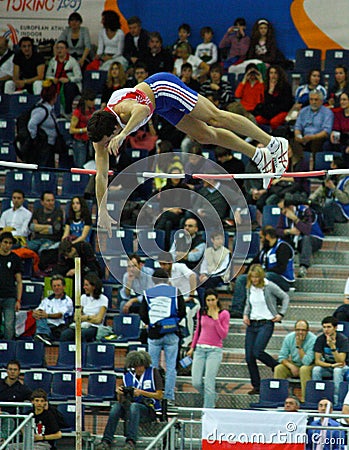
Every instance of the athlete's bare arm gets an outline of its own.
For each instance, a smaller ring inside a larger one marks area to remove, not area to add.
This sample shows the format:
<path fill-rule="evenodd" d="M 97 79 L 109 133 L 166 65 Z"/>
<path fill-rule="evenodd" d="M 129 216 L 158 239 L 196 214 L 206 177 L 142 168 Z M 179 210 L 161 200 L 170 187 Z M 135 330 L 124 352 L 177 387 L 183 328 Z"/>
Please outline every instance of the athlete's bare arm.
<path fill-rule="evenodd" d="M 138 103 L 134 100 L 126 100 L 113 107 L 114 111 L 118 114 L 122 122 L 126 124 L 125 128 L 121 130 L 119 134 L 112 138 L 107 149 L 110 154 L 118 155 L 118 150 L 126 138 L 142 121 L 148 117 L 150 118 L 150 109 L 147 105 L 143 105 Z"/>
<path fill-rule="evenodd" d="M 107 209 L 107 193 L 108 179 L 109 159 L 109 155 L 105 146 L 103 142 L 93 143 L 93 145 L 95 150 L 96 172 L 95 188 L 98 207 L 98 226 L 102 227 L 107 229 L 109 237 L 111 237 L 112 232 L 111 227 L 113 223 L 116 224 L 117 222 L 109 216 Z"/>

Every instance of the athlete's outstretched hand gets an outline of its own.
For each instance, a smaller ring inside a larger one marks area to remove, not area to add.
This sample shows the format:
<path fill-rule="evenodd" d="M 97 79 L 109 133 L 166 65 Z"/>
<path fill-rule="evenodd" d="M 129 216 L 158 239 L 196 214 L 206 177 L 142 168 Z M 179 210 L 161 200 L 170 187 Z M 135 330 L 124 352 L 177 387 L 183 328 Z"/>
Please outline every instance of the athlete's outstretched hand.
<path fill-rule="evenodd" d="M 115 224 L 115 226 L 118 222 L 110 216 L 106 210 L 105 209 L 101 209 L 99 210 L 98 219 L 98 227 L 105 228 L 107 231 L 110 238 L 112 237 L 112 225 Z"/>
<path fill-rule="evenodd" d="M 120 148 L 124 141 L 126 137 L 121 131 L 120 133 L 113 137 L 110 141 L 108 146 L 108 150 L 109 154 L 114 154 L 116 157 L 118 154 L 119 148 Z"/>

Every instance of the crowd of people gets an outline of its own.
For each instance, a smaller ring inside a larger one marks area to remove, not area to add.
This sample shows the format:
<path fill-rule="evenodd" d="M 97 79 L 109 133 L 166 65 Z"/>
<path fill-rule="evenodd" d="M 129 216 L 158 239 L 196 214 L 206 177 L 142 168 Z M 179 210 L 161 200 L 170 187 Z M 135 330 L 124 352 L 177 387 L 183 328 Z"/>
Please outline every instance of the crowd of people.
<path fill-rule="evenodd" d="M 286 398 L 285 411 L 295 411 L 304 400 L 306 381 L 331 377 L 335 385 L 334 405 L 338 403 L 339 385 L 348 369 L 349 340 L 337 330 L 338 319 L 332 316 L 322 319 L 323 333 L 317 337 L 310 331 L 308 322 L 302 319 L 296 322 L 294 331 L 285 337 L 278 360 L 265 351 L 275 326 L 287 312 L 290 290 L 297 277 L 306 278 L 314 253 L 321 249 L 324 235 L 333 232 L 335 222 L 344 223 L 349 219 L 349 177 L 343 174 L 327 179 L 312 193 L 309 180 L 281 177 L 274 179 L 238 181 L 242 199 L 237 197 L 234 183 L 191 177 L 194 173 L 282 172 L 289 170 L 309 171 L 315 167 L 316 154 L 321 151 L 340 152 L 342 156 L 333 158 L 331 169 L 348 168 L 348 116 L 347 68 L 339 65 L 335 71 L 335 83 L 328 91 L 321 83 L 321 70 L 315 66 L 293 96 L 286 72 L 289 64 L 277 47 L 273 25 L 264 17 L 255 22 L 249 38 L 245 18 L 237 18 L 217 46 L 213 42 L 214 30 L 208 26 L 201 29 L 202 43 L 194 50 L 190 42 L 190 25 L 182 24 L 178 29 L 178 40 L 170 48 L 164 47 L 160 32 L 147 33 L 138 17 L 128 19 L 129 33 L 123 34 L 117 13 L 104 10 L 95 54 L 88 31 L 79 13 L 75 12 L 68 17 L 68 26 L 56 41 L 52 58 L 46 65 L 30 37 L 22 37 L 13 53 L 5 37 L 0 37 L 0 91 L 9 94 L 24 93 L 41 95 L 40 108 L 32 109 L 28 124 L 31 147 L 21 154 L 27 162 L 29 152 L 43 168 L 55 167 L 55 153 L 60 153 L 60 168 L 81 167 L 96 154 L 96 195 L 99 208 L 99 224 L 111 231 L 110 219 L 103 209 L 108 167 L 120 169 L 122 157 L 128 159 L 124 147 L 144 148 L 155 156 L 154 171 L 172 173 L 174 178 L 154 180 L 152 192 L 161 213 L 154 223 L 156 229 L 165 231 L 164 252 L 157 255 L 158 268 L 148 267 L 137 253 L 128 255 L 128 262 L 117 297 L 119 314 L 139 314 L 146 327 L 148 352 L 130 352 L 126 358 L 123 385 L 116 390 L 118 402 L 112 407 L 99 449 L 110 449 L 119 418 L 128 418 L 125 449 L 135 449 L 139 423 L 154 420 L 164 398 L 168 406 L 175 406 L 175 384 L 181 346 L 192 360 L 192 384 L 200 394 L 198 406 L 214 408 L 216 404 L 216 379 L 222 359 L 224 338 L 228 335 L 230 317 L 241 318 L 246 326 L 245 354 L 252 385 L 251 395 L 260 393 L 259 360 L 272 369 L 274 378 L 301 378 L 301 398 Z M 50 347 L 54 341 L 75 341 L 74 299 L 65 293 L 66 277 L 74 277 L 74 258 L 80 256 L 82 263 L 82 341 L 93 342 L 105 323 L 109 300 L 102 292 L 104 274 L 93 247 L 91 211 L 85 198 L 75 196 L 65 216 L 52 191 L 42 192 L 39 206 L 30 211 L 25 205 L 25 193 L 19 189 L 12 192 L 12 206 L 0 215 L 0 257 L 0 312 L 3 316 L 3 339 L 15 339 L 15 312 L 20 309 L 23 288 L 21 260 L 22 250 L 30 251 L 36 265 L 36 275 L 49 274 L 52 294 L 45 297 L 32 313 L 36 323 L 35 339 Z M 242 210 L 248 205 L 255 205 L 260 216 L 270 204 L 281 209 L 276 226 L 266 225 L 260 230 L 260 250 L 248 267 L 235 278 L 230 311 L 222 309 L 216 288 L 232 279 L 232 253 L 225 240 L 224 229 L 228 226 L 236 229 L 242 222 Z M 16 399 L 33 401 L 36 423 L 44 423 L 50 432 L 34 433 L 42 448 L 52 448 L 43 442 L 61 438 L 55 414 L 50 409 L 45 392 L 30 392 L 19 381 L 20 361 L 10 361 L 7 368 L 8 375 L 0 387 L 0 400 Z M 60 132 L 57 123 L 57 113 L 70 121 L 73 156 L 66 150 L 58 149 Z M 88 70 L 107 71 L 106 83 L 98 93 L 84 87 L 83 75 Z M 190 99 L 184 110 L 165 100 L 169 86 L 176 86 L 178 99 L 189 93 Z M 204 239 L 203 226 L 213 209 L 218 215 Z M 133 87 L 142 101 L 120 104 Z M 276 136 L 290 137 L 290 144 L 281 156 L 273 149 L 285 145 Z M 163 380 L 160 375 L 160 352 L 164 350 L 167 371 Z M 330 412 L 329 399 L 319 402 L 319 412 Z M 217 163 L 213 165 L 201 155 L 208 150 Z M 342 320 L 346 311 L 346 302 L 334 315 Z M 239 77 L 235 87 L 229 82 L 230 73 Z M 299 272 L 295 273 L 295 253 L 299 255 Z M 242 153 L 252 158 L 246 165 L 241 158 Z M 133 388 L 130 402 L 127 387 Z M 122 183 L 114 190 L 124 192 Z M 158 84 L 166 94 L 157 93 Z M 115 136 L 115 126 L 123 129 Z M 99 112 L 96 99 L 101 100 Z"/>

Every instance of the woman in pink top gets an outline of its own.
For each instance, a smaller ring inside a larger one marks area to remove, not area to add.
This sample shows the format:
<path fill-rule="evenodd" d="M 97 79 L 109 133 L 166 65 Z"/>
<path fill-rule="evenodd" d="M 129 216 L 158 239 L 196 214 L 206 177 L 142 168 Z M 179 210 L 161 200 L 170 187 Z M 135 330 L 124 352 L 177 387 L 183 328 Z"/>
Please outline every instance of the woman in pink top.
<path fill-rule="evenodd" d="M 228 310 L 222 310 L 217 294 L 213 289 L 207 289 L 205 295 L 205 308 L 197 313 L 197 326 L 190 349 L 186 355 L 191 356 L 194 354 L 192 369 L 192 384 L 204 397 L 204 408 L 214 408 L 216 398 L 215 385 L 215 381 L 222 358 L 223 339 L 225 339 L 228 333 L 230 316 Z M 205 378 L 204 384 L 203 377 Z"/>

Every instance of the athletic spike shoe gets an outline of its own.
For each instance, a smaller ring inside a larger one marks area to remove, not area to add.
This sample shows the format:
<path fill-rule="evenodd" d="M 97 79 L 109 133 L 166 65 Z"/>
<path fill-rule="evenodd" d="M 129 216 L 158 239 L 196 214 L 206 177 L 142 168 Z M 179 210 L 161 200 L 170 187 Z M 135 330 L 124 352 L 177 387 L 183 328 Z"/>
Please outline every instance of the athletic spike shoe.
<path fill-rule="evenodd" d="M 257 147 L 255 154 L 252 159 L 254 161 L 261 173 L 271 173 L 270 179 L 269 177 L 263 178 L 263 188 L 267 190 L 270 186 L 274 177 L 274 169 L 273 158 L 268 148 Z"/>
<path fill-rule="evenodd" d="M 267 147 L 271 154 L 273 159 L 274 166 L 275 172 L 281 175 L 287 170 L 289 162 L 288 153 L 288 149 L 289 143 L 285 138 L 277 137 L 273 137 Z"/>

